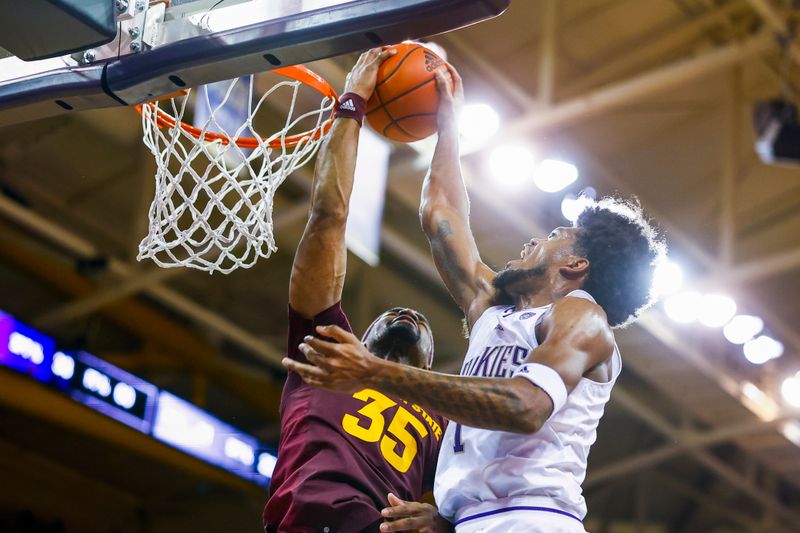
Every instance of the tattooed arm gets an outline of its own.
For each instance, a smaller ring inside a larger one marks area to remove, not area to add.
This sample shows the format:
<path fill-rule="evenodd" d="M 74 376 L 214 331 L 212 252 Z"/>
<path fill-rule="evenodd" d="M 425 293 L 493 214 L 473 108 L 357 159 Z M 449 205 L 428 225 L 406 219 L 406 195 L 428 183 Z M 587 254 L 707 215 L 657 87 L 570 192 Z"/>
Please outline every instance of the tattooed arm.
<path fill-rule="evenodd" d="M 493 294 L 490 284 L 495 274 L 481 259 L 469 225 L 469 201 L 460 168 L 457 125 L 455 108 L 462 92 L 460 77 L 454 69 L 450 69 L 450 76 L 439 73 L 436 80 L 441 99 L 438 118 L 439 135 L 431 166 L 423 184 L 420 217 L 423 229 L 429 240 L 435 264 L 439 273 L 452 296 L 465 313 L 471 326 L 490 304 Z"/>
<path fill-rule="evenodd" d="M 498 378 L 462 377 L 423 370 L 381 359 L 370 354 L 358 338 L 336 326 L 322 326 L 317 328 L 320 335 L 335 339 L 338 344 L 306 336 L 300 347 L 312 365 L 308 365 L 287 359 L 283 361 L 284 366 L 299 373 L 305 381 L 312 385 L 342 392 L 351 392 L 367 386 L 408 399 L 453 421 L 474 427 L 521 433 L 537 432 L 552 413 L 554 403 L 544 391 L 523 377 Z M 544 340 L 541 345 L 530 352 L 525 362 L 545 364 L 556 371 L 563 380 L 568 391 L 573 390 L 583 375 L 607 360 L 613 352 L 614 341 L 603 310 L 594 303 L 579 298 L 565 298 L 555 304 L 543 322 Z"/>

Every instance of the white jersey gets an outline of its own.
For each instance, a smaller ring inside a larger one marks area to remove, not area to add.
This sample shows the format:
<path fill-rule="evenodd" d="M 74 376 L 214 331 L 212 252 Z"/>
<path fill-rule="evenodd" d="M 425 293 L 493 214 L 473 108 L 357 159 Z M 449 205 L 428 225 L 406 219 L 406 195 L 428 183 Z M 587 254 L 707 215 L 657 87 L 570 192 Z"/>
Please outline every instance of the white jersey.
<path fill-rule="evenodd" d="M 612 380 L 603 384 L 583 377 L 568 397 L 564 406 L 550 417 L 540 430 L 531 435 L 479 429 L 454 423 L 448 425 L 441 447 L 435 480 L 434 494 L 441 515 L 458 525 L 490 515 L 499 520 L 503 512 L 525 510 L 550 512 L 574 518 L 577 527 L 586 515 L 586 507 L 581 488 L 585 476 L 589 451 L 596 438 L 596 429 L 613 386 L 621 370 L 621 357 L 615 344 L 612 360 Z M 538 343 L 535 332 L 537 325 L 549 309 L 549 305 L 515 312 L 513 306 L 495 306 L 486 310 L 472 328 L 467 354 L 461 372 L 462 376 L 509 377 Z M 566 295 L 594 300 L 587 292 L 579 290 Z"/>

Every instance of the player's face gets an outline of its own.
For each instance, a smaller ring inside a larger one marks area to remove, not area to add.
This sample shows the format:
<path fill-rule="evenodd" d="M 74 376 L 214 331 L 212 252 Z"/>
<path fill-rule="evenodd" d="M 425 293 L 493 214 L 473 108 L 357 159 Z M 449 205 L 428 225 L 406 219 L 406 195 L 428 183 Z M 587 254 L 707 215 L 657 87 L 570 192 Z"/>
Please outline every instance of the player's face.
<path fill-rule="evenodd" d="M 573 254 L 577 232 L 577 228 L 567 227 L 558 227 L 552 231 L 546 239 L 534 238 L 524 244 L 519 259 L 515 259 L 508 262 L 504 270 L 500 271 L 495 279 L 495 285 L 499 289 L 508 290 L 514 285 L 526 285 L 525 282 L 548 275 L 553 269 L 568 263 Z"/>
<path fill-rule="evenodd" d="M 385 359 L 421 368 L 428 368 L 433 353 L 433 340 L 431 328 L 426 317 L 413 309 L 397 307 L 386 311 L 375 320 L 367 330 L 362 340 L 371 352 Z"/>
<path fill-rule="evenodd" d="M 519 258 L 508 262 L 505 268 L 519 270 L 528 270 L 543 266 L 549 268 L 571 254 L 574 248 L 577 228 L 567 227 L 558 227 L 552 231 L 546 239 L 534 238 L 524 244 Z"/>

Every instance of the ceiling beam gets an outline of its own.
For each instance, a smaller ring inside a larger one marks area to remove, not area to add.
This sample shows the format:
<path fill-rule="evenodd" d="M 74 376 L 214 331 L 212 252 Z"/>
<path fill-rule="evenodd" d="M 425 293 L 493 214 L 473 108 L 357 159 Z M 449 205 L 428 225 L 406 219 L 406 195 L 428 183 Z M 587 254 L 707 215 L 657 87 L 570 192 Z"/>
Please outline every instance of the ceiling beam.
<path fill-rule="evenodd" d="M 800 247 L 794 248 L 735 265 L 730 268 L 709 274 L 699 279 L 694 285 L 701 287 L 718 287 L 729 285 L 751 284 L 755 282 L 793 271 L 800 268 Z"/>
<path fill-rule="evenodd" d="M 584 485 L 584 489 L 597 486 L 619 478 L 628 476 L 645 469 L 650 469 L 666 461 L 685 454 L 694 449 L 705 448 L 746 436 L 766 432 L 772 430 L 788 420 L 794 420 L 792 416 L 786 415 L 770 421 L 758 421 L 704 431 L 683 432 L 678 428 L 672 428 L 680 437 L 674 441 L 654 449 L 648 450 L 604 466 L 589 471 Z"/>
<path fill-rule="evenodd" d="M 800 515 L 785 506 L 773 496 L 765 492 L 756 484 L 755 480 L 739 473 L 708 452 L 701 448 L 689 449 L 691 457 L 728 483 L 775 513 L 788 524 L 795 525 L 800 523 Z M 655 411 L 646 406 L 621 387 L 615 387 L 612 399 L 618 404 L 666 438 L 672 441 L 680 440 L 681 434 L 679 429 L 675 427 Z"/>
<path fill-rule="evenodd" d="M 718 253 L 721 263 L 729 268 L 734 263 L 736 224 L 736 188 L 739 171 L 739 148 L 742 129 L 740 115 L 740 111 L 742 104 L 742 69 L 739 64 L 731 72 L 729 76 L 731 87 L 728 92 L 726 105 L 724 110 L 725 116 L 725 135 L 723 141 L 723 149 L 722 174 L 720 196 L 720 245 Z"/>
<path fill-rule="evenodd" d="M 681 249 L 691 254 L 692 258 L 700 263 L 708 272 L 702 283 L 720 281 L 725 275 L 714 256 L 696 244 L 692 236 L 684 230 L 663 212 L 648 204 L 648 212 L 662 227 L 666 228 L 671 241 L 680 243 Z M 762 265 L 759 259 L 741 266 L 742 270 L 735 266 L 731 272 L 731 277 L 727 278 L 731 284 L 737 279 L 750 282 L 755 279 L 763 279 L 768 275 L 774 275 L 794 268 L 800 260 L 800 248 L 765 258 Z M 769 306 L 761 305 L 757 297 L 749 295 L 744 283 L 740 283 L 736 289 L 738 293 L 744 297 L 749 307 L 761 316 L 773 331 L 782 338 L 782 342 L 800 354 L 800 333 L 783 318 L 774 313 Z M 617 171 L 584 150 L 583 156 L 587 163 L 605 180 L 622 194 L 629 195 L 633 193 L 628 186 L 620 180 Z M 684 342 L 677 340 L 670 346 L 677 353 L 685 353 L 686 347 Z M 721 369 L 717 368 L 715 371 L 719 378 Z M 660 332 L 663 328 L 659 326 L 654 332 Z M 646 326 L 647 322 L 639 321 Z"/>
<path fill-rule="evenodd" d="M 788 23 L 768 0 L 746 0 L 761 17 L 777 34 L 781 39 L 786 40 L 789 48 L 789 54 L 796 65 L 800 66 L 800 45 L 796 39 Z"/>
<path fill-rule="evenodd" d="M 57 307 L 34 319 L 34 324 L 40 327 L 51 328 L 88 315 L 97 310 L 121 298 L 140 292 L 148 287 L 187 273 L 191 270 L 187 268 L 163 268 L 155 266 L 145 271 L 139 270 L 133 270 L 127 275 L 115 280 L 110 286 L 102 288 L 81 298 Z M 305 202 L 301 202 L 276 215 L 273 222 L 273 231 L 277 232 L 302 220 L 306 219 L 308 212 L 308 206 Z"/>
<path fill-rule="evenodd" d="M 651 32 L 634 42 L 627 42 L 619 48 L 626 53 L 596 65 L 581 74 L 578 80 L 558 92 L 566 97 L 583 94 L 594 87 L 618 78 L 672 52 L 677 48 L 723 21 L 733 14 L 747 8 L 747 4 L 737 1 L 733 1 L 689 20 L 685 18 L 675 22 L 666 30 Z"/>
<path fill-rule="evenodd" d="M 544 13 L 542 19 L 542 28 L 538 75 L 538 89 L 537 96 L 540 105 L 546 107 L 552 105 L 554 92 L 557 49 L 558 15 L 557 0 L 544 0 L 543 5 Z"/>
<path fill-rule="evenodd" d="M 531 98 L 526 90 L 520 87 L 518 83 L 509 76 L 505 72 L 495 68 L 493 64 L 488 60 L 484 58 L 483 54 L 463 36 L 457 32 L 451 32 L 436 37 L 443 39 L 445 48 L 453 48 L 457 50 L 462 57 L 468 58 L 470 63 L 475 66 L 477 71 L 488 71 L 490 70 L 494 73 L 492 78 L 486 78 L 492 80 L 492 85 L 498 87 L 503 87 L 503 92 L 512 98 L 516 103 L 526 103 L 531 102 Z M 537 105 L 538 101 L 534 101 L 529 105 Z"/>
<path fill-rule="evenodd" d="M 517 138 L 522 135 L 538 130 L 558 126 L 601 113 L 634 100 L 697 80 L 744 62 L 769 50 L 773 47 L 774 38 L 769 34 L 763 32 L 740 43 L 732 43 L 688 59 L 684 59 L 600 89 L 590 93 L 556 105 L 548 109 L 533 109 L 504 128 L 503 138 Z"/>
<path fill-rule="evenodd" d="M 718 500 L 675 478 L 659 472 L 653 472 L 652 475 L 656 483 L 665 487 L 669 490 L 693 501 L 701 506 L 706 510 L 729 522 L 734 522 L 751 530 L 758 527 L 759 522 L 728 505 L 725 505 Z M 782 526 L 780 530 L 785 530 Z M 762 532 L 767 530 L 761 529 Z"/>
<path fill-rule="evenodd" d="M 206 374 L 227 391 L 262 412 L 266 419 L 272 422 L 277 420 L 280 388 L 273 378 L 261 368 L 236 362 L 223 356 L 219 350 L 182 325 L 151 306 L 135 299 L 128 298 L 104 310 L 104 314 L 113 322 L 140 338 L 149 340 L 157 352 L 168 354 L 183 362 L 184 366 Z M 14 267 L 39 280 L 45 285 L 74 298 L 78 298 L 94 290 L 93 283 L 72 269 L 70 264 L 58 261 L 50 254 L 32 249 L 29 244 L 18 242 L 10 236 L 12 232 L 7 229 L 0 233 L 0 258 L 6 264 Z M 146 344 L 144 350 L 151 347 Z"/>
<path fill-rule="evenodd" d="M 144 292 L 174 310 L 184 314 L 198 323 L 220 333 L 236 344 L 254 354 L 261 360 L 274 368 L 282 368 L 280 362 L 283 357 L 283 351 L 262 340 L 230 321 L 175 291 L 158 284 L 143 287 Z M 105 254 L 88 241 L 37 214 L 32 210 L 22 206 L 0 194 L 0 213 L 16 223 L 34 232 L 74 254 L 87 259 L 105 256 Z M 108 260 L 109 271 L 121 277 L 129 277 L 137 272 L 137 267 L 110 256 Z"/>

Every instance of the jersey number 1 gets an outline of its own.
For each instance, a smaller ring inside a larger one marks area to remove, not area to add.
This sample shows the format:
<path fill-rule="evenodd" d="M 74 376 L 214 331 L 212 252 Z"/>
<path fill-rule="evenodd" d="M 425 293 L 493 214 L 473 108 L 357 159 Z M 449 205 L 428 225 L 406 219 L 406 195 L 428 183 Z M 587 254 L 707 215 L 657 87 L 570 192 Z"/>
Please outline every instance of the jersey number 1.
<path fill-rule="evenodd" d="M 464 450 L 464 446 L 461 437 L 462 426 L 459 422 L 455 425 L 454 442 L 455 440 L 454 449 L 454 453 L 462 453 Z"/>

